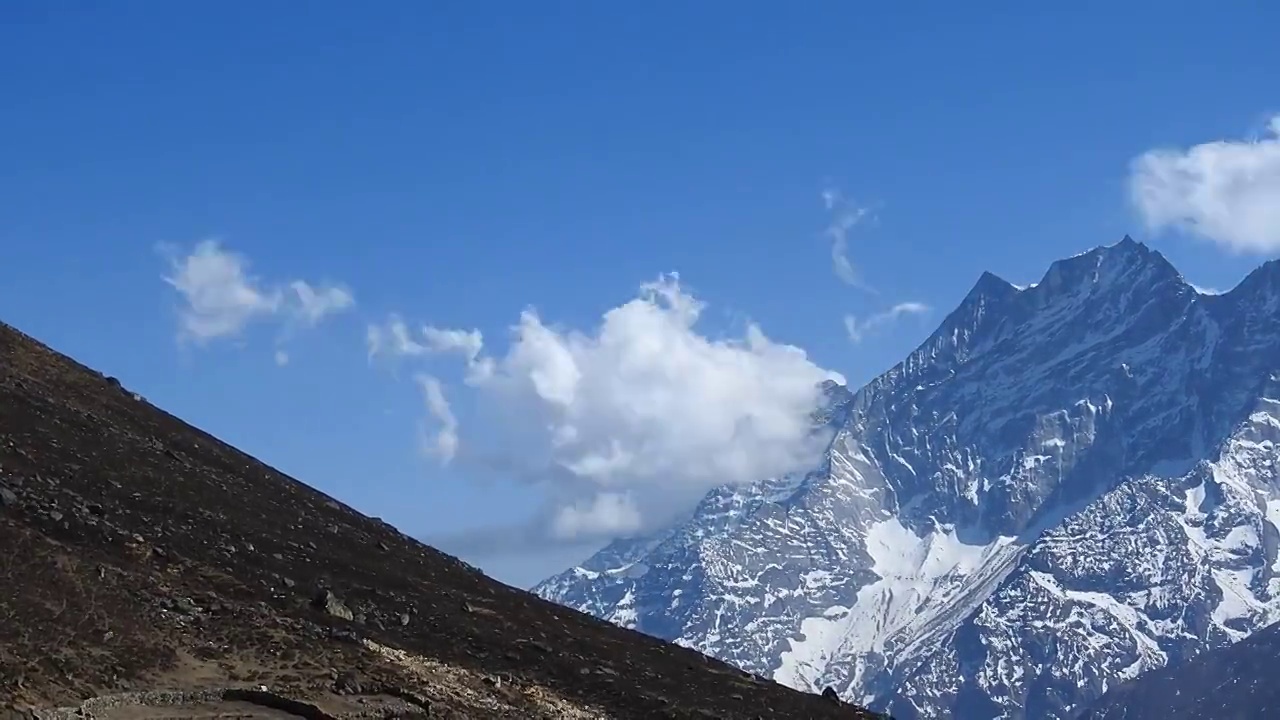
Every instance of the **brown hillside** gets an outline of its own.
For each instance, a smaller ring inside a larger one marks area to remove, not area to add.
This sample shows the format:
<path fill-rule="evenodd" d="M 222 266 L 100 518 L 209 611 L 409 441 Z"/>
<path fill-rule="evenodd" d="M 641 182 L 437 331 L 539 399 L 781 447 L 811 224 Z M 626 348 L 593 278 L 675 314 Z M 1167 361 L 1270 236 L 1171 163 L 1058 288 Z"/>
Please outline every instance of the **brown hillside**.
<path fill-rule="evenodd" d="M 53 708 L 84 704 L 84 713 L 101 718 L 217 717 L 698 718 L 869 718 L 869 713 L 755 678 L 691 651 L 607 624 L 491 580 L 474 569 L 271 468 L 147 403 L 118 384 L 0 323 L 0 707 Z"/>

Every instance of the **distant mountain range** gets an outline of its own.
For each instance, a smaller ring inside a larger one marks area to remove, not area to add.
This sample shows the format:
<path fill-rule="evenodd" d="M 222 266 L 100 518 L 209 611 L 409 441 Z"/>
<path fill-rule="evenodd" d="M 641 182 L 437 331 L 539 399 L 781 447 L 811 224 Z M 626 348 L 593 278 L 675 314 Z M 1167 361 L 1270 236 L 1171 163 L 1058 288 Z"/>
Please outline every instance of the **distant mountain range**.
<path fill-rule="evenodd" d="M 1260 266 L 1229 293 L 1201 294 L 1158 252 L 1127 238 L 1053 264 L 1039 283 L 1022 288 L 986 273 L 936 331 L 904 361 L 855 393 L 831 383 L 817 421 L 835 432 L 822 463 L 804 473 L 715 489 L 679 524 L 655 535 L 617 541 L 581 565 L 542 582 L 534 591 L 549 599 L 712 655 L 742 668 L 812 692 L 830 687 L 847 700 L 890 712 L 897 718 L 1068 718 L 1123 682 L 1243 639 L 1280 618 L 1280 468 L 1280 261 Z"/>

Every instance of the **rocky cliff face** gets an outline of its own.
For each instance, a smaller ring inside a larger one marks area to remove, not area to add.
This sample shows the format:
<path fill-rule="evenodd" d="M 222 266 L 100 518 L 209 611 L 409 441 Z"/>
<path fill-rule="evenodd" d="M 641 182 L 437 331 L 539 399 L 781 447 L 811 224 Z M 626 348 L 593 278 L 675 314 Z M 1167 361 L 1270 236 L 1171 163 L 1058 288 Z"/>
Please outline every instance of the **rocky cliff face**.
<path fill-rule="evenodd" d="M 1061 718 L 1117 683 L 1244 637 L 1280 617 L 1280 577 L 1275 577 L 1280 523 L 1280 263 L 1268 262 L 1226 295 L 1199 294 L 1159 253 L 1127 239 L 1053 264 L 1040 283 L 1021 289 L 987 273 L 930 338 L 903 362 L 856 393 L 828 387 L 831 406 L 821 419 L 836 430 L 822 465 L 807 473 L 712 491 L 687 521 L 656 536 L 623 540 L 535 589 L 542 596 L 701 651 L 801 689 L 834 688 L 842 697 L 889 710 L 898 718 Z"/>
<path fill-rule="evenodd" d="M 1247 720 L 1280 716 L 1280 684 L 1275 683 L 1274 670 L 1280 658 L 1280 625 L 1272 625 L 1233 645 L 1209 650 L 1187 662 L 1146 673 L 1135 681 L 1121 684 L 1108 692 L 1079 715 L 1079 720 L 1200 720 L 1204 718 Z"/>

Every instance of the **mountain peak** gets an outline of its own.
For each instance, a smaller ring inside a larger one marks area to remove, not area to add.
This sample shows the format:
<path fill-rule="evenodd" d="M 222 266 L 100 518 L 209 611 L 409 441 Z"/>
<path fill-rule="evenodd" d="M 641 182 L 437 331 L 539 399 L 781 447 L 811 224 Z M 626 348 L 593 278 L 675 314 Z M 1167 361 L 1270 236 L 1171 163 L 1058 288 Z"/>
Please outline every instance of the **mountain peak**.
<path fill-rule="evenodd" d="M 996 299 L 1010 296 L 1017 292 L 1018 288 L 1008 281 L 989 271 L 984 271 L 977 280 L 966 299 L 979 296 Z"/>
<path fill-rule="evenodd" d="M 1127 290 L 1137 287 L 1149 287 L 1170 282 L 1186 285 L 1180 273 L 1162 254 L 1126 234 L 1120 241 L 1108 246 L 1098 246 L 1079 254 L 1053 262 L 1040 282 L 1034 287 L 1042 292 L 1067 293 L 1092 292 L 1100 288 L 1111 289 L 1118 288 Z"/>
<path fill-rule="evenodd" d="M 1017 286 L 990 271 L 984 271 L 961 303 L 961 308 L 977 300 L 1002 301 L 1023 291 L 1035 289 L 1047 284 L 1056 289 L 1087 282 L 1091 284 L 1108 279 L 1117 279 L 1137 271 L 1151 281 L 1181 280 L 1181 273 L 1159 252 L 1125 234 L 1119 241 L 1110 245 L 1100 245 L 1072 256 L 1054 261 L 1039 282 L 1028 286 Z"/>
<path fill-rule="evenodd" d="M 1105 338 L 1104 325 L 1115 332 L 1136 321 L 1140 314 L 1162 306 L 1177 307 L 1194 297 L 1194 291 L 1163 255 L 1126 234 L 1120 241 L 1053 262 L 1039 282 L 1021 288 L 989 271 L 984 271 L 962 301 L 912 354 L 892 372 L 900 371 L 925 383 L 928 378 L 944 376 L 1020 333 L 1049 334 L 1068 344 L 1087 343 L 1090 334 Z"/>

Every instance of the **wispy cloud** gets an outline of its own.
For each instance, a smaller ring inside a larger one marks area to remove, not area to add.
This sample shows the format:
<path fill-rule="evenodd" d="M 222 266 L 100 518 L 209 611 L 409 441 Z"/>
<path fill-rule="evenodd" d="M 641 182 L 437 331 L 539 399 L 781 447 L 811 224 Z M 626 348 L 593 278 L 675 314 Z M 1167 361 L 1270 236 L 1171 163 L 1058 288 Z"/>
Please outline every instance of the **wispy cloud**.
<path fill-rule="evenodd" d="M 463 360 L 478 430 L 456 441 L 457 425 L 435 383 L 436 402 L 428 385 L 428 404 L 446 438 L 435 446 L 459 449 L 458 456 L 505 467 L 504 476 L 528 479 L 547 491 L 544 532 L 567 542 L 589 536 L 613 537 L 661 522 L 684 510 L 715 485 L 752 481 L 809 467 L 821 454 L 825 439 L 815 434 L 811 418 L 825 380 L 843 378 L 814 364 L 801 349 L 772 341 L 754 324 L 736 339 L 709 339 L 695 328 L 705 306 L 670 275 L 642 285 L 637 297 L 604 313 L 598 327 L 589 332 L 550 328 L 532 308 L 521 313 L 505 353 L 486 355 L 480 332 L 424 328 L 415 333 L 396 319 L 369 331 L 374 353 L 416 358 L 431 352 L 449 353 Z"/>
<path fill-rule="evenodd" d="M 830 216 L 830 223 L 825 232 L 831 243 L 832 260 L 834 272 L 844 283 L 878 295 L 877 291 L 865 283 L 849 258 L 849 232 L 869 215 L 870 208 L 857 205 L 847 200 L 838 188 L 829 187 L 822 192 L 823 203 Z M 844 324 L 849 338 L 854 342 L 859 342 L 871 332 L 895 321 L 905 315 L 920 315 L 928 312 L 930 307 L 918 302 L 901 302 L 884 311 L 862 318 L 849 314 L 844 316 Z"/>
<path fill-rule="evenodd" d="M 1190 283 L 1192 288 L 1198 293 L 1202 295 L 1220 295 L 1225 293 L 1226 291 L 1216 288 L 1198 285 Z"/>
<path fill-rule="evenodd" d="M 922 315 L 930 312 L 930 307 L 922 303 L 916 302 L 904 302 L 895 305 L 887 310 L 873 314 L 861 320 L 853 315 L 845 315 L 844 320 L 846 331 L 851 341 L 860 342 L 870 333 L 907 315 Z"/>
<path fill-rule="evenodd" d="M 869 291 L 874 292 L 872 288 L 864 282 L 849 257 L 849 234 L 852 229 L 866 218 L 870 212 L 870 208 L 857 205 L 846 199 L 838 188 L 827 188 L 822 193 L 823 203 L 830 216 L 830 221 L 824 233 L 830 242 L 832 265 L 835 275 L 845 284 Z"/>
<path fill-rule="evenodd" d="M 1280 251 L 1280 114 L 1270 119 L 1264 137 L 1258 139 L 1222 140 L 1204 143 L 1185 148 L 1153 149 L 1132 161 L 1129 187 L 1131 199 L 1150 231 L 1173 229 L 1206 239 L 1234 252 L 1271 253 Z"/>
<path fill-rule="evenodd" d="M 433 432 L 429 430 L 424 449 L 428 455 L 439 458 L 442 464 L 448 464 L 456 455 L 459 445 L 458 422 L 444 394 L 441 384 L 437 378 L 427 375 L 418 375 L 416 379 L 422 392 L 428 412 L 437 427 Z"/>
<path fill-rule="evenodd" d="M 327 316 L 348 309 L 354 305 L 354 298 L 350 291 L 340 286 L 327 286 L 316 288 L 301 280 L 295 280 L 288 285 L 296 297 L 296 315 L 308 326 L 314 326 Z"/>
<path fill-rule="evenodd" d="M 468 383 L 473 384 L 483 381 L 492 371 L 492 360 L 481 356 L 484 342 L 482 334 L 477 330 L 442 329 L 428 325 L 421 326 L 416 333 L 398 316 L 392 315 L 384 324 L 369 324 L 366 333 L 366 345 L 370 362 L 380 356 L 397 357 L 418 357 L 430 354 L 457 354 L 465 360 L 468 370 Z"/>
<path fill-rule="evenodd" d="M 161 278 L 179 294 L 181 303 L 178 309 L 178 336 L 180 341 L 203 345 L 216 340 L 237 337 L 253 322 L 273 320 L 281 326 L 282 336 L 292 327 L 313 327 L 329 316 L 354 307 L 355 301 L 350 291 L 339 285 L 316 285 L 300 280 L 283 283 L 269 283 L 251 274 L 249 260 L 243 255 L 223 248 L 219 241 L 211 239 L 199 242 L 185 256 L 170 245 L 160 248 L 168 258 L 169 272 Z M 281 349 L 275 358 L 278 364 L 288 363 L 288 357 Z"/>
<path fill-rule="evenodd" d="M 366 336 L 367 351 L 370 361 L 381 355 L 388 354 L 395 356 L 412 357 L 426 354 L 428 347 L 413 340 L 409 328 L 400 317 L 393 315 L 382 325 L 368 325 Z"/>

